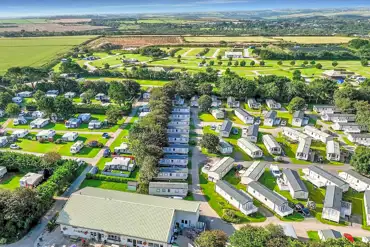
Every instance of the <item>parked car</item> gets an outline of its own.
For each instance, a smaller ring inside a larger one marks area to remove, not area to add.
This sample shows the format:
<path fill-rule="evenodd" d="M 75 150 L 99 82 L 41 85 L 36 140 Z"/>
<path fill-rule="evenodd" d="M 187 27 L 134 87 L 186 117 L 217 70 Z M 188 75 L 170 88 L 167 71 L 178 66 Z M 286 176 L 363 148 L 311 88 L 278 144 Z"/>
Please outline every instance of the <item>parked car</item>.
<path fill-rule="evenodd" d="M 109 137 L 111 136 L 107 133 L 103 133 L 102 136 L 103 137 L 107 139 L 111 138 Z"/>
<path fill-rule="evenodd" d="M 294 210 L 297 212 L 301 214 L 305 217 L 306 217 L 310 216 L 310 212 L 308 208 L 304 207 L 305 206 L 301 203 L 297 203 L 296 205 L 295 203 Z"/>
<path fill-rule="evenodd" d="M 11 144 L 10 147 L 10 149 L 21 149 L 19 148 L 21 147 L 16 144 Z"/>
<path fill-rule="evenodd" d="M 282 175 L 282 174 L 278 166 L 276 165 L 271 164 L 270 166 L 270 170 L 273 176 L 276 177 L 281 177 Z"/>
<path fill-rule="evenodd" d="M 237 128 L 233 128 L 232 130 L 232 134 L 237 135 L 239 132 Z"/>
<path fill-rule="evenodd" d="M 107 158 L 108 157 L 112 154 L 111 153 L 110 149 L 106 148 L 108 149 L 105 149 L 103 153 L 103 157 Z"/>
<path fill-rule="evenodd" d="M 212 124 L 214 125 L 211 125 L 211 130 L 216 130 L 217 126 L 216 128 L 216 125 Z"/>

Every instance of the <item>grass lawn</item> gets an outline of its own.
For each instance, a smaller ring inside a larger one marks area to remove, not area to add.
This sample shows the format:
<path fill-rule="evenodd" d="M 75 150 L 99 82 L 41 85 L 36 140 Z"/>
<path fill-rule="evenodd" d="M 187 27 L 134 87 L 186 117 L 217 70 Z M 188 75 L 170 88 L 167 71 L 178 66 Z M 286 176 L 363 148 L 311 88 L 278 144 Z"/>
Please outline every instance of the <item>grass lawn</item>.
<path fill-rule="evenodd" d="M 220 217 L 222 217 L 224 208 L 225 209 L 230 209 L 237 210 L 233 206 L 229 204 L 226 200 L 215 192 L 215 183 L 208 181 L 207 176 L 207 175 L 200 172 L 200 185 L 206 199 L 209 204 L 216 212 Z M 258 212 L 256 213 L 252 216 L 247 216 L 242 213 L 238 210 L 236 211 L 236 215 L 240 220 L 239 224 L 240 223 L 257 222 L 262 222 L 266 220 L 266 219 L 263 215 Z"/>
<path fill-rule="evenodd" d="M 235 114 L 233 110 L 227 110 L 226 113 L 226 118 L 227 118 L 233 122 L 233 123 L 240 124 L 244 125 L 245 123 L 240 120 Z"/>
<path fill-rule="evenodd" d="M 356 145 L 347 138 L 348 137 L 342 136 L 343 141 L 348 145 L 353 146 L 354 146 Z"/>
<path fill-rule="evenodd" d="M 21 174 L 9 173 L 5 175 L 4 178 L 0 179 L 0 189 L 4 189 L 13 190 L 21 186 L 19 182 L 20 180 L 24 175 L 25 174 Z"/>
<path fill-rule="evenodd" d="M 318 231 L 307 231 L 307 234 L 310 240 L 315 241 L 321 241 L 319 238 Z"/>
<path fill-rule="evenodd" d="M 35 66 L 33 67 L 41 66 L 49 62 L 56 57 L 64 54 L 72 48 L 94 37 L 94 36 L 57 36 L 53 37 L 43 37 L 21 38 L 2 38 L 0 41 L 0 57 L 8 59 L 1 59 L 0 64 L 0 75 L 5 73 L 8 68 L 20 66 Z"/>
<path fill-rule="evenodd" d="M 214 116 L 212 114 L 203 112 L 204 113 L 199 113 L 198 116 L 200 120 L 200 121 L 207 122 L 222 122 L 225 120 L 221 119 L 218 119 L 214 118 Z"/>
<path fill-rule="evenodd" d="M 22 151 L 41 153 L 54 152 L 58 152 L 60 155 L 65 156 L 86 157 L 91 158 L 96 156 L 100 150 L 100 148 L 93 148 L 86 146 L 77 154 L 73 155 L 70 153 L 70 149 L 74 142 L 66 142 L 61 144 L 57 144 L 50 142 L 41 143 L 35 139 L 35 134 L 31 132 L 28 136 L 32 137 L 32 141 L 26 138 L 22 139 L 18 139 L 17 145 L 21 147 Z M 103 138 L 99 135 L 81 135 L 75 140 L 77 141 L 79 140 L 85 142 L 85 146 L 89 141 L 96 140 L 104 144 L 107 142 L 107 139 Z M 54 140 L 61 138 L 63 134 L 58 134 L 54 136 Z"/>
<path fill-rule="evenodd" d="M 127 183 L 110 182 L 106 181 L 94 180 L 89 180 L 85 179 L 80 186 L 80 189 L 87 187 L 92 187 L 104 189 L 121 191 L 126 192 L 134 192 L 132 191 L 128 191 L 127 187 L 128 187 Z"/>

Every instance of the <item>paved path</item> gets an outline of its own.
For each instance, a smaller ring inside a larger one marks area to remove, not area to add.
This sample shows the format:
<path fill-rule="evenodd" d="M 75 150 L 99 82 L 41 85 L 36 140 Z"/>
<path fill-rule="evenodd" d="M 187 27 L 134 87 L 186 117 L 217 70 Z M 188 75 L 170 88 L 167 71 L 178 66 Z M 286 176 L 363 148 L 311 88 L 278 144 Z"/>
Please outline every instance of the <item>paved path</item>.
<path fill-rule="evenodd" d="M 218 55 L 220 51 L 220 49 L 217 49 L 211 57 L 212 58 L 216 58 Z"/>
<path fill-rule="evenodd" d="M 195 49 L 193 48 L 190 49 L 184 53 L 183 53 L 182 57 L 187 57 L 188 53 L 189 53 L 193 50 Z"/>

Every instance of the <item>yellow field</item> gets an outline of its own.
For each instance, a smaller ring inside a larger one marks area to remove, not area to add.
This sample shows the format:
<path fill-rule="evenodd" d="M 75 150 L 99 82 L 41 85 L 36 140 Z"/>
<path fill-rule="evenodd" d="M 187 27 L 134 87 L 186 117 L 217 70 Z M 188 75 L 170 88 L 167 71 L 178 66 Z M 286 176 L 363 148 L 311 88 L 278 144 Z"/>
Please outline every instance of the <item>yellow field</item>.
<path fill-rule="evenodd" d="M 184 37 L 185 40 L 189 42 L 200 43 L 208 43 L 224 41 L 229 42 L 277 42 L 277 41 L 267 37 L 257 36 L 245 36 L 235 37 L 215 36 L 191 36 L 189 37 Z"/>
<path fill-rule="evenodd" d="M 329 43 L 333 44 L 348 43 L 351 39 L 352 41 L 353 37 L 346 37 L 326 36 L 282 36 L 280 37 L 272 37 L 275 38 L 273 39 L 286 41 L 299 43 L 304 44 L 322 44 Z"/>

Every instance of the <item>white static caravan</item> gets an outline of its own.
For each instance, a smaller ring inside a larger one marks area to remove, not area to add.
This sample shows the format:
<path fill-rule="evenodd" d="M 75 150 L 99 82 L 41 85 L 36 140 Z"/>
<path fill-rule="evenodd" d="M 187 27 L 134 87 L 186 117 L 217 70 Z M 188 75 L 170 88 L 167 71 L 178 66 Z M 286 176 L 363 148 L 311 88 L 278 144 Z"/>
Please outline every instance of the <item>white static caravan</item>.
<path fill-rule="evenodd" d="M 218 145 L 217 148 L 217 149 L 220 153 L 224 155 L 229 154 L 231 154 L 233 151 L 233 146 L 229 143 L 223 139 L 221 137 Z"/>
<path fill-rule="evenodd" d="M 368 227 L 370 224 L 370 190 L 365 190 L 364 195 L 364 204 L 366 219 L 366 223 Z"/>
<path fill-rule="evenodd" d="M 48 124 L 49 123 L 49 119 L 40 118 L 36 118 L 38 119 L 33 120 L 30 124 L 31 129 L 36 128 L 42 128 Z"/>
<path fill-rule="evenodd" d="M 34 188 L 40 184 L 44 178 L 45 177 L 41 174 L 35 173 L 30 172 L 25 175 L 19 180 L 20 184 L 20 187 L 33 188 Z"/>
<path fill-rule="evenodd" d="M 168 134 L 167 137 L 167 139 L 169 143 L 180 144 L 187 144 L 189 141 L 189 135 L 187 134 Z"/>
<path fill-rule="evenodd" d="M 292 140 L 297 141 L 303 140 L 309 138 L 309 136 L 295 129 L 288 127 L 283 127 L 283 135 L 287 137 Z"/>
<path fill-rule="evenodd" d="M 339 172 L 339 177 L 349 184 L 349 186 L 353 189 L 358 192 L 362 192 L 368 190 L 370 190 L 370 178 L 363 176 L 355 171 L 350 169 L 350 170 Z"/>
<path fill-rule="evenodd" d="M 360 125 L 354 122 L 349 122 L 351 123 L 335 123 L 332 125 L 331 126 L 332 129 L 339 131 L 343 131 L 346 133 L 360 133 L 363 131 L 367 131 L 367 127 L 364 125 Z"/>
<path fill-rule="evenodd" d="M 326 143 L 331 140 L 333 140 L 333 136 L 318 129 L 314 127 L 310 126 L 305 126 L 304 129 L 304 133 L 311 137 L 315 140 L 322 141 L 320 142 Z"/>
<path fill-rule="evenodd" d="M 308 160 L 310 153 L 311 139 L 309 138 L 301 140 L 300 140 L 297 148 L 296 153 L 295 155 L 296 159 L 303 160 Z"/>
<path fill-rule="evenodd" d="M 3 166 L 0 166 L 0 178 L 2 178 L 7 172 L 7 168 Z"/>
<path fill-rule="evenodd" d="M 79 153 L 82 148 L 84 147 L 84 143 L 82 141 L 78 141 L 72 145 L 70 149 L 70 152 L 73 154 Z"/>
<path fill-rule="evenodd" d="M 253 199 L 245 192 L 241 190 L 236 189 L 235 187 L 231 185 L 227 182 L 223 180 L 218 180 L 216 183 L 215 187 L 215 191 L 225 199 L 232 205 L 241 211 L 243 214 L 248 215 L 252 214 L 258 211 L 258 209 L 253 203 Z"/>
<path fill-rule="evenodd" d="M 293 209 L 289 207 L 287 199 L 283 197 L 277 193 L 270 190 L 266 187 L 258 182 L 254 181 L 253 181 L 248 184 L 247 192 L 251 195 L 280 216 L 282 217 L 287 216 L 294 213 Z"/>
<path fill-rule="evenodd" d="M 167 129 L 167 134 L 189 134 L 190 130 L 190 126 L 168 126 Z"/>
<path fill-rule="evenodd" d="M 241 183 L 246 185 L 253 181 L 258 181 L 260 177 L 264 174 L 266 167 L 266 163 L 264 163 L 260 161 L 254 161 L 242 175 L 241 173 Z"/>
<path fill-rule="evenodd" d="M 208 180 L 215 182 L 222 179 L 233 167 L 234 165 L 234 159 L 230 157 L 224 157 L 224 158 L 220 160 L 211 166 L 211 168 L 206 172 L 208 175 Z"/>
<path fill-rule="evenodd" d="M 212 102 L 211 107 L 220 107 L 222 105 L 222 101 L 218 99 L 218 97 L 214 95 L 211 96 Z"/>
<path fill-rule="evenodd" d="M 153 179 L 158 180 L 186 180 L 188 177 L 188 168 L 182 168 L 164 167 L 160 167 L 157 176 Z"/>
<path fill-rule="evenodd" d="M 281 104 L 272 99 L 266 99 L 266 103 L 269 108 L 273 110 L 277 110 L 281 108 Z"/>
<path fill-rule="evenodd" d="M 341 111 L 336 107 L 332 105 L 313 105 L 313 111 L 317 112 L 316 113 L 323 114 L 330 113 L 328 114 L 337 113 Z"/>
<path fill-rule="evenodd" d="M 39 132 L 36 135 L 36 139 L 38 140 L 43 139 L 48 140 L 52 138 L 56 135 L 56 131 L 54 130 L 43 130 Z"/>
<path fill-rule="evenodd" d="M 258 139 L 259 126 L 254 124 L 242 129 L 242 137 L 245 138 L 251 142 L 255 143 L 259 140 Z"/>
<path fill-rule="evenodd" d="M 240 138 L 239 140 L 238 138 L 237 144 L 241 149 L 251 157 L 254 158 L 259 158 L 263 157 L 263 151 L 255 144 L 251 142 L 250 142 L 245 138 Z"/>
<path fill-rule="evenodd" d="M 166 147 L 163 147 L 163 152 L 166 154 L 188 154 L 189 150 L 189 145 L 183 144 L 173 144 Z"/>
<path fill-rule="evenodd" d="M 64 141 L 66 141 L 70 142 L 75 141 L 78 137 L 78 133 L 76 132 L 68 132 L 64 134 L 61 139 Z"/>
<path fill-rule="evenodd" d="M 131 152 L 129 148 L 129 144 L 125 142 L 123 142 L 119 145 L 121 146 L 115 147 L 114 148 L 114 152 L 117 154 L 131 154 Z"/>
<path fill-rule="evenodd" d="M 327 142 L 326 149 L 326 156 L 327 160 L 341 161 L 340 160 L 341 156 L 339 143 L 333 140 L 331 140 Z"/>
<path fill-rule="evenodd" d="M 173 196 L 184 197 L 187 195 L 188 191 L 188 183 L 167 182 L 150 182 L 149 185 L 149 195 L 164 196 Z"/>
<path fill-rule="evenodd" d="M 197 96 L 193 96 L 190 101 L 190 106 L 193 107 L 199 107 L 199 105 L 198 101 L 199 97 Z"/>
<path fill-rule="evenodd" d="M 238 108 L 234 110 L 235 115 L 244 123 L 247 124 L 253 124 L 254 122 L 254 117 L 248 113 L 248 112 L 243 109 L 239 108 Z"/>
<path fill-rule="evenodd" d="M 356 118 L 356 115 L 354 114 L 335 114 L 327 113 L 321 116 L 322 120 L 326 121 L 330 121 L 334 123 L 342 123 L 355 122 Z"/>
<path fill-rule="evenodd" d="M 299 127 L 303 126 L 304 123 L 305 115 L 304 111 L 296 111 L 293 113 L 292 126 Z"/>
<path fill-rule="evenodd" d="M 169 119 L 172 120 L 188 120 L 189 122 L 190 118 L 190 113 L 188 112 L 174 112 L 170 114 Z"/>
<path fill-rule="evenodd" d="M 163 155 L 165 156 L 161 158 L 159 162 L 159 165 L 162 167 L 170 166 L 179 167 L 187 167 L 188 161 L 188 155 Z"/>
<path fill-rule="evenodd" d="M 247 101 L 249 108 L 253 109 L 257 109 L 261 108 L 261 104 L 257 102 L 254 98 L 249 98 Z"/>
<path fill-rule="evenodd" d="M 348 134 L 348 140 L 355 143 L 366 146 L 370 146 L 370 134 L 366 133 L 367 134 L 356 134 L 352 133 L 354 134 Z"/>
<path fill-rule="evenodd" d="M 232 122 L 229 120 L 224 120 L 219 130 L 220 136 L 223 137 L 229 137 L 230 133 L 232 129 L 233 122 Z"/>
<path fill-rule="evenodd" d="M 168 124 L 168 127 L 183 127 L 188 126 L 190 125 L 190 121 L 186 120 L 172 120 L 174 121 L 170 121 Z"/>
<path fill-rule="evenodd" d="M 340 188 L 334 185 L 328 185 L 326 188 L 326 192 L 325 197 L 322 214 L 322 218 L 328 220 L 339 223 L 340 219 L 351 215 L 352 208 L 352 204 L 348 202 L 342 201 L 343 194 L 343 190 Z"/>
<path fill-rule="evenodd" d="M 233 97 L 228 97 L 227 100 L 227 104 L 229 108 L 236 108 L 240 107 L 240 102 L 238 101 Z"/>
<path fill-rule="evenodd" d="M 217 108 L 215 108 L 211 110 L 211 115 L 216 119 L 223 119 L 225 118 L 225 114 L 224 111 L 221 110 Z"/>
<path fill-rule="evenodd" d="M 325 187 L 329 185 L 334 185 L 340 188 L 345 192 L 347 192 L 349 188 L 349 184 L 343 180 L 338 176 L 327 171 L 315 165 L 314 165 L 303 169 L 304 176 L 306 180 L 307 180 L 313 184 L 318 187 Z"/>
<path fill-rule="evenodd" d="M 282 172 L 283 176 L 282 177 L 282 184 L 287 186 L 288 189 L 292 198 L 297 199 L 307 199 L 309 195 L 308 189 L 304 183 L 301 179 L 297 171 L 286 168 L 284 168 Z"/>
<path fill-rule="evenodd" d="M 273 155 L 280 155 L 282 151 L 282 149 L 280 145 L 275 139 L 272 135 L 266 134 L 267 135 L 263 135 L 262 139 L 265 146 L 268 152 Z"/>
<path fill-rule="evenodd" d="M 277 115 L 277 112 L 275 111 L 270 111 L 266 113 L 264 117 L 265 117 L 264 120 L 264 125 L 267 126 L 274 126 Z"/>
<path fill-rule="evenodd" d="M 190 114 L 190 107 L 184 106 L 182 107 L 173 107 L 171 112 L 174 113 L 186 113 Z"/>
<path fill-rule="evenodd" d="M 340 232 L 334 230 L 328 229 L 324 229 L 326 230 L 319 230 L 318 232 L 319 238 L 321 241 L 325 241 L 329 239 L 338 239 L 342 238 L 342 236 Z"/>
<path fill-rule="evenodd" d="M 16 136 L 18 138 L 23 138 L 29 134 L 29 131 L 25 129 L 23 131 L 23 129 L 21 130 L 16 130 L 12 133 L 12 137 L 13 135 Z"/>

